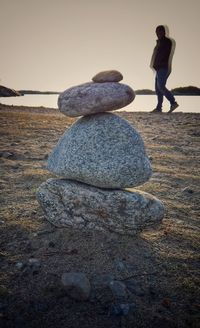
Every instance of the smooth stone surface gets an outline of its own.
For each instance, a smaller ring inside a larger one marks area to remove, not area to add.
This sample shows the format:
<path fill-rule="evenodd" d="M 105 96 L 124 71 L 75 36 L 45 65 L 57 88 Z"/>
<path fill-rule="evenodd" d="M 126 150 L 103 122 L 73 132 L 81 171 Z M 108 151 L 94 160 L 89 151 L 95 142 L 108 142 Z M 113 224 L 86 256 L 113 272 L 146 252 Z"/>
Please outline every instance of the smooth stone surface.
<path fill-rule="evenodd" d="M 80 301 L 84 301 L 88 299 L 90 294 L 91 288 L 90 283 L 88 279 L 84 273 L 75 272 L 71 272 L 69 273 L 65 273 L 63 274 L 61 279 L 62 281 L 62 283 L 67 293 L 73 298 Z"/>
<path fill-rule="evenodd" d="M 115 70 L 108 70 L 100 72 L 97 74 L 92 78 L 93 82 L 99 83 L 110 82 L 118 82 L 122 80 L 123 78 L 123 76 L 119 71 Z"/>
<path fill-rule="evenodd" d="M 37 192 L 37 198 L 45 214 L 47 220 L 57 227 L 71 227 L 79 229 L 94 229 L 104 231 L 112 231 L 123 234 L 134 235 L 147 227 L 156 225 L 162 221 L 164 214 L 164 208 L 161 202 L 157 199 L 149 194 L 137 191 L 111 190 L 101 189 L 73 181 L 62 179 L 49 179 L 40 186 Z"/>
<path fill-rule="evenodd" d="M 150 162 L 146 154 L 143 141 L 139 134 L 127 121 L 112 113 L 102 113 L 81 118 L 67 130 L 61 138 L 53 151 L 49 157 L 47 167 L 50 171 L 62 177 L 78 181 L 102 188 L 120 188 L 133 187 L 141 184 L 147 181 L 150 177 L 152 173 Z"/>
<path fill-rule="evenodd" d="M 135 97 L 134 91 L 127 85 L 116 82 L 111 82 L 99 83 L 89 82 L 84 84 L 70 88 L 61 93 L 58 98 L 58 107 L 61 112 L 66 115 L 72 117 L 83 116 L 96 113 L 115 110 L 125 107 L 133 101 Z"/>

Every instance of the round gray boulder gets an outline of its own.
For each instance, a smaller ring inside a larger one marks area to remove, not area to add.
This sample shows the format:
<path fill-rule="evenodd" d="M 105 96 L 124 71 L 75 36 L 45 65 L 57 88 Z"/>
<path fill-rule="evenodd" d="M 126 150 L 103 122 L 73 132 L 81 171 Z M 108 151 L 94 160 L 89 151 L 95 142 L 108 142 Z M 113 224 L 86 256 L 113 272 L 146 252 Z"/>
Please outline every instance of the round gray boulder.
<path fill-rule="evenodd" d="M 116 110 L 125 107 L 133 101 L 135 97 L 134 91 L 127 85 L 116 82 L 112 82 L 98 83 L 89 82 L 84 84 L 70 88 L 61 93 L 58 98 L 58 107 L 61 112 L 66 115 L 72 117 L 84 116 L 101 112 Z"/>
<path fill-rule="evenodd" d="M 104 231 L 111 231 L 123 234 L 134 235 L 147 227 L 157 225 L 162 221 L 164 214 L 164 208 L 161 202 L 150 194 L 134 190 L 130 191 L 120 190 L 110 190 L 93 187 L 85 184 L 63 179 L 49 179 L 40 186 L 37 192 L 37 199 L 43 210 L 46 218 L 49 222 L 58 227 L 65 227 L 85 230 L 92 229 Z"/>
<path fill-rule="evenodd" d="M 152 172 L 150 163 L 145 151 L 143 140 L 139 134 L 127 121 L 112 113 L 103 113 L 84 117 L 77 121 L 66 131 L 59 141 L 52 153 L 49 155 L 47 167 L 50 171 L 62 177 L 102 188 L 124 188 L 137 186 L 147 181 L 150 177 Z"/>

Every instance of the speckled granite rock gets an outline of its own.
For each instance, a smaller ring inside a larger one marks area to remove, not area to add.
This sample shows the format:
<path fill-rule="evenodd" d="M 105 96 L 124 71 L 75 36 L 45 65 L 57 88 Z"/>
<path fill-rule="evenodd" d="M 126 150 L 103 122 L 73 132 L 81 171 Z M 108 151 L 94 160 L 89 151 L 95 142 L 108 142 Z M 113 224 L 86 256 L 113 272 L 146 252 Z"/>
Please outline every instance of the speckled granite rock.
<path fill-rule="evenodd" d="M 84 184 L 64 179 L 50 179 L 41 185 L 37 192 L 37 198 L 43 210 L 48 221 L 58 227 L 71 227 L 81 229 L 87 229 L 108 230 L 123 234 L 134 235 L 146 227 L 161 223 L 164 213 L 164 208 L 161 202 L 151 195 L 137 191 L 111 190 L 101 189 Z"/>
<path fill-rule="evenodd" d="M 96 74 L 92 79 L 93 81 L 98 83 L 111 82 L 118 82 L 122 80 L 123 78 L 123 76 L 119 71 L 115 70 L 106 70 L 108 71 L 103 71 Z"/>
<path fill-rule="evenodd" d="M 133 187 L 141 184 L 147 181 L 150 177 L 152 172 L 150 163 L 145 151 L 143 140 L 139 134 L 127 121 L 112 113 L 100 113 L 102 114 L 91 115 L 80 119 L 67 130 L 61 138 L 53 151 L 49 157 L 47 166 L 50 171 L 62 177 L 102 188 L 120 188 Z"/>
<path fill-rule="evenodd" d="M 58 107 L 61 112 L 66 115 L 72 117 L 83 116 L 96 113 L 115 110 L 125 107 L 133 101 L 135 97 L 134 91 L 127 85 L 116 82 L 112 82 L 98 83 L 89 82 L 84 84 L 70 88 L 61 93 L 58 98 Z"/>

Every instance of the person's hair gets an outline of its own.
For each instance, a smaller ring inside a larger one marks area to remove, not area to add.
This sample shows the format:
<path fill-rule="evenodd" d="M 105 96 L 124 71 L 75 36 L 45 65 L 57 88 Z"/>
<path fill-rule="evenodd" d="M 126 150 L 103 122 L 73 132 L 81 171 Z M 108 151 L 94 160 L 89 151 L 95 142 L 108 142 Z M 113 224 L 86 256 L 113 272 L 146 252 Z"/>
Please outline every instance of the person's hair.
<path fill-rule="evenodd" d="M 156 31 L 164 31 L 162 32 L 166 33 L 165 26 L 161 25 L 160 25 L 156 27 Z"/>

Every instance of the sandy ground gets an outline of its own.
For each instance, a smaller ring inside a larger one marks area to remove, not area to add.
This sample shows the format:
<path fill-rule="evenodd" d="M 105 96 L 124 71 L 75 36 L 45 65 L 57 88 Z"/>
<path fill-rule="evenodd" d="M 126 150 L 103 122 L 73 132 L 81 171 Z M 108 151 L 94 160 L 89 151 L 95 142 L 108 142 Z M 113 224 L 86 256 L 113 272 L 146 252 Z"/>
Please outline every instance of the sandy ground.
<path fill-rule="evenodd" d="M 108 232 L 107 233 L 91 231 L 86 232 L 69 229 L 56 229 L 47 222 L 35 198 L 36 191 L 40 184 L 52 176 L 45 168 L 45 161 L 61 135 L 76 120 L 67 118 L 53 109 L 20 107 L 0 105 L 1 127 L 1 159 L 1 215 L 0 219 L 1 239 L 0 324 L 4 327 L 49 327 L 84 327 L 153 327 L 175 327 L 179 328 L 188 327 L 197 328 L 200 324 L 199 240 L 200 236 L 199 207 L 200 185 L 199 181 L 200 161 L 200 149 L 199 145 L 200 133 L 200 114 L 175 113 L 163 115 L 139 112 L 133 113 L 123 112 L 117 113 L 136 127 L 143 137 L 148 154 L 151 160 L 154 174 L 150 180 L 138 189 L 148 192 L 159 198 L 165 204 L 165 217 L 162 224 L 156 229 L 145 231 L 136 237 L 123 236 Z M 113 305 L 120 303 L 109 294 L 107 289 L 93 287 L 90 299 L 84 302 L 75 301 L 66 294 L 61 283 L 61 274 L 72 271 L 85 272 L 92 283 L 104 274 L 113 276 L 115 280 L 122 282 L 126 285 L 126 299 L 119 301 L 125 304 L 132 304 L 132 309 L 128 314 L 120 316 L 113 312 Z M 36 265 L 30 265 L 30 259 L 36 259 Z"/>

